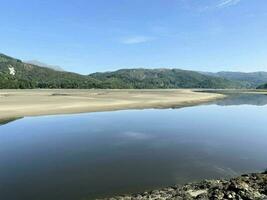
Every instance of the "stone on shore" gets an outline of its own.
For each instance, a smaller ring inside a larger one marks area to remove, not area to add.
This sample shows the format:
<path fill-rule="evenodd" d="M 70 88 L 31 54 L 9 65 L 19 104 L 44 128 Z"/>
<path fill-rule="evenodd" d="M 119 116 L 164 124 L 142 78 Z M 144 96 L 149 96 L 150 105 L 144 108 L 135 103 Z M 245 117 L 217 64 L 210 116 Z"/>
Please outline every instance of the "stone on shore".
<path fill-rule="evenodd" d="M 109 198 L 105 198 L 105 200 L 147 200 L 145 199 L 154 200 L 217 200 L 223 200 L 227 199 L 236 200 L 267 200 L 267 171 L 263 173 L 246 174 L 239 177 L 233 178 L 229 180 L 205 180 L 201 182 L 197 183 L 192 183 L 181 186 L 177 186 L 169 187 L 140 194 L 128 195 L 120 196 Z"/>

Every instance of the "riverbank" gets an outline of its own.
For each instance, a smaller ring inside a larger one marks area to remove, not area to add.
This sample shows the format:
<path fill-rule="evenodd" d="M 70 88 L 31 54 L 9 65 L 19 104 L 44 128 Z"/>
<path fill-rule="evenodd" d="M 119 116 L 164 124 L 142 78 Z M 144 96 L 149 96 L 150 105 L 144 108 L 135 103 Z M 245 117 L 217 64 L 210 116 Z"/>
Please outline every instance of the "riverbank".
<path fill-rule="evenodd" d="M 189 89 L 149 90 L 85 90 L 51 89 L 40 90 L 36 89 L 37 90 L 0 90 L 0 119 L 4 119 L 31 116 L 78 113 L 130 109 L 160 108 L 173 107 L 180 107 L 198 104 L 225 97 L 224 95 L 215 93 L 197 92 Z"/>
<path fill-rule="evenodd" d="M 147 200 L 145 199 L 154 200 L 158 199 L 165 200 L 169 199 L 182 200 L 211 200 L 229 199 L 238 200 L 267 200 L 267 172 L 261 173 L 246 174 L 239 177 L 233 178 L 229 180 L 205 180 L 201 182 L 188 184 L 181 186 L 177 186 L 169 187 L 158 190 L 154 190 L 149 192 L 145 192 L 140 194 L 120 196 L 109 198 L 104 199 L 106 200 L 131 200 L 135 199 L 142 200 Z"/>

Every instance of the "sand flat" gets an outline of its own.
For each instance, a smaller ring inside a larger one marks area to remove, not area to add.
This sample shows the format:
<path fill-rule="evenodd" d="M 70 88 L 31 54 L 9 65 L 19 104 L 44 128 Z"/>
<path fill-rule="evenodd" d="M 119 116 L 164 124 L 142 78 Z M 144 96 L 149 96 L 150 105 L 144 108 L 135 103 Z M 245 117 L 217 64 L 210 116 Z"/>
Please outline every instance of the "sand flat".
<path fill-rule="evenodd" d="M 66 114 L 87 112 L 108 111 L 112 110 L 129 109 L 159 108 L 177 106 L 177 107 L 182 106 L 192 105 L 224 97 L 224 95 L 213 93 L 196 92 L 188 89 L 148 90 L 98 90 L 94 89 L 88 90 L 52 89 L 35 89 L 33 90 L 0 90 L 0 119 L 29 116 L 60 114 Z"/>

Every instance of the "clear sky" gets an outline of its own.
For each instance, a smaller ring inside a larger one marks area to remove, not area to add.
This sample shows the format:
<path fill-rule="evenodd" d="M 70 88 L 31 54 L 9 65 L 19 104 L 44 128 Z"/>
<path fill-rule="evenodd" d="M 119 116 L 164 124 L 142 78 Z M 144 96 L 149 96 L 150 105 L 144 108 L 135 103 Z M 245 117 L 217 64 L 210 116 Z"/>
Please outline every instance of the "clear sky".
<path fill-rule="evenodd" d="M 110 71 L 114 69 L 140 67 L 150 68 L 167 67 L 206 71 L 218 71 L 222 70 L 245 71 L 267 70 L 267 0 L 0 0 L 0 52 L 25 60 L 36 60 L 50 64 L 62 66 L 64 69 L 85 74 L 97 71 Z"/>

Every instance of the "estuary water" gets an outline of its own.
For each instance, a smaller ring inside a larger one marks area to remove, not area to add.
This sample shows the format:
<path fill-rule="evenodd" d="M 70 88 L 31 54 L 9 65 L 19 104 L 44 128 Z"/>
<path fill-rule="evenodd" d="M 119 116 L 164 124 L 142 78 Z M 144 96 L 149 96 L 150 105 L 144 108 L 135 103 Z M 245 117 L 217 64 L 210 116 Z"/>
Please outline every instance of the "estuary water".
<path fill-rule="evenodd" d="M 0 199 L 13 200 L 79 200 L 92 199 L 127 193 L 133 193 L 178 184 L 212 178 L 227 178 L 239 175 L 243 173 L 262 171 L 267 167 L 267 95 L 234 95 L 226 99 L 198 106 L 175 109 L 151 109 L 104 112 L 83 114 L 31 117 L 22 118 L 8 123 L 3 123 L 0 127 Z"/>

